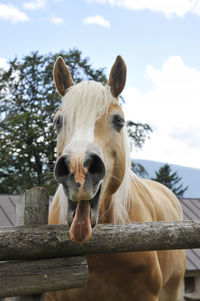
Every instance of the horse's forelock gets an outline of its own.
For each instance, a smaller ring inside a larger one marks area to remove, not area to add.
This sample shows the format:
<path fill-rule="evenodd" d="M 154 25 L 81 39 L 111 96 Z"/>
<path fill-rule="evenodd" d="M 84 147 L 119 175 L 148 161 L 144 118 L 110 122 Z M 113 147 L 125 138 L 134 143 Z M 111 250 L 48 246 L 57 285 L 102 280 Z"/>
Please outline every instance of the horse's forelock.
<path fill-rule="evenodd" d="M 109 107 L 112 103 L 116 103 L 117 101 L 111 94 L 109 86 L 104 86 L 100 83 L 93 81 L 85 81 L 71 87 L 67 92 L 63 98 L 62 103 L 62 109 L 64 120 L 64 126 L 63 128 L 67 133 L 68 142 L 76 131 L 76 130 L 82 126 L 86 128 L 91 127 L 95 122 L 98 119 L 105 113 L 107 112 Z"/>

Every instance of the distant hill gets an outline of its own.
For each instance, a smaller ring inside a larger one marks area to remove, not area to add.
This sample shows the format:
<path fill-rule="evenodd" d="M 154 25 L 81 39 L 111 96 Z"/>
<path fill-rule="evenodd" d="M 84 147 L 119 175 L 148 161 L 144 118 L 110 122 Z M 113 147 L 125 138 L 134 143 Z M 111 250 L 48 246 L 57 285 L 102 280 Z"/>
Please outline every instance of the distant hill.
<path fill-rule="evenodd" d="M 187 167 L 176 165 L 171 164 L 167 163 L 168 164 L 169 164 L 173 172 L 175 171 L 177 172 L 179 177 L 182 177 L 182 182 L 185 186 L 183 187 L 188 186 L 188 188 L 184 195 L 185 198 L 200 198 L 200 169 L 198 169 Z M 155 171 L 159 171 L 157 170 L 166 163 L 163 162 L 158 162 L 154 161 L 144 160 L 135 159 L 134 162 L 142 164 L 145 168 L 149 175 L 149 179 L 155 177 Z"/>

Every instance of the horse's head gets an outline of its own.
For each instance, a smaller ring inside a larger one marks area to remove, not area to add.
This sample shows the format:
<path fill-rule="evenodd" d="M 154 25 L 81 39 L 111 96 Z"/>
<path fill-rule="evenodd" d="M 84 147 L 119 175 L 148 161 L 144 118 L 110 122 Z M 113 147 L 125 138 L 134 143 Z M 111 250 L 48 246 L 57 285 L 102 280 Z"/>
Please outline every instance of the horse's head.
<path fill-rule="evenodd" d="M 71 75 L 62 58 L 60 56 L 55 63 L 54 70 L 54 79 L 57 90 L 62 97 L 62 103 L 55 115 L 54 122 L 58 134 L 57 143 L 57 160 L 54 173 L 57 181 L 61 183 L 68 200 L 67 219 L 67 223 L 70 227 L 70 235 L 72 240 L 78 243 L 82 243 L 88 240 L 92 233 L 92 229 L 98 221 L 99 203 L 105 201 L 106 197 L 113 195 L 119 187 L 123 179 L 125 170 L 125 161 L 124 136 L 123 130 L 124 124 L 124 116 L 119 104 L 118 98 L 125 85 L 126 75 L 126 66 L 122 58 L 118 56 L 111 70 L 108 83 L 106 86 L 93 81 L 87 81 L 74 85 Z"/>

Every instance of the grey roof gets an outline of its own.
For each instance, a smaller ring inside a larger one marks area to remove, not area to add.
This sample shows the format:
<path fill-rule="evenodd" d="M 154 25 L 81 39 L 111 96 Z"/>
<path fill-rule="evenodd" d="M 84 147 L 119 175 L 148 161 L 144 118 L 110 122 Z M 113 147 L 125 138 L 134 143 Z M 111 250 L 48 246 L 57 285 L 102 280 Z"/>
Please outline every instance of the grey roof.
<path fill-rule="evenodd" d="M 200 270 L 200 249 L 189 249 L 191 250 L 186 250 L 187 260 L 187 271 L 193 271 Z"/>
<path fill-rule="evenodd" d="M 0 227 L 7 226 L 14 226 L 16 222 L 15 217 L 15 210 L 16 202 L 19 196 L 9 195 L 0 195 Z M 184 219 L 185 220 L 199 220 L 200 218 L 200 199 L 188 199 L 182 198 L 184 199 L 180 199 L 181 204 L 183 209 Z M 187 255 L 187 270 L 189 271 L 200 270 L 200 249 L 191 249 L 193 250 L 188 250 L 186 251 Z"/>
<path fill-rule="evenodd" d="M 186 198 L 188 199 L 182 198 L 184 199 L 180 199 L 181 205 L 183 209 L 184 219 L 185 220 L 200 220 L 200 199 Z M 200 249 L 189 249 L 191 250 L 186 250 L 187 258 L 187 271 L 191 271 L 200 270 Z"/>
<path fill-rule="evenodd" d="M 0 227 L 7 226 L 15 226 L 16 222 L 15 213 L 16 202 L 19 196 L 13 195 L 0 195 Z"/>
<path fill-rule="evenodd" d="M 200 199 L 187 198 L 182 198 L 181 200 L 180 198 L 181 205 L 183 209 L 184 219 L 185 220 L 196 220 L 200 219 Z"/>

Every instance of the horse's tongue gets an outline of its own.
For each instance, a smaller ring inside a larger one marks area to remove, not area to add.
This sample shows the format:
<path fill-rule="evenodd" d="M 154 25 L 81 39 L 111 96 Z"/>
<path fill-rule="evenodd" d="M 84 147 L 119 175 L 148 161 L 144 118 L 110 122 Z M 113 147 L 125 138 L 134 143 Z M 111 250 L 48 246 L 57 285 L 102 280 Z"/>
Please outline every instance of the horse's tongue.
<path fill-rule="evenodd" d="M 90 216 L 90 209 L 91 211 L 90 201 L 84 200 L 78 202 L 73 221 L 70 228 L 70 234 L 71 240 L 75 242 L 76 243 L 81 244 L 88 241 L 90 238 L 92 234 L 92 230 Z"/>

